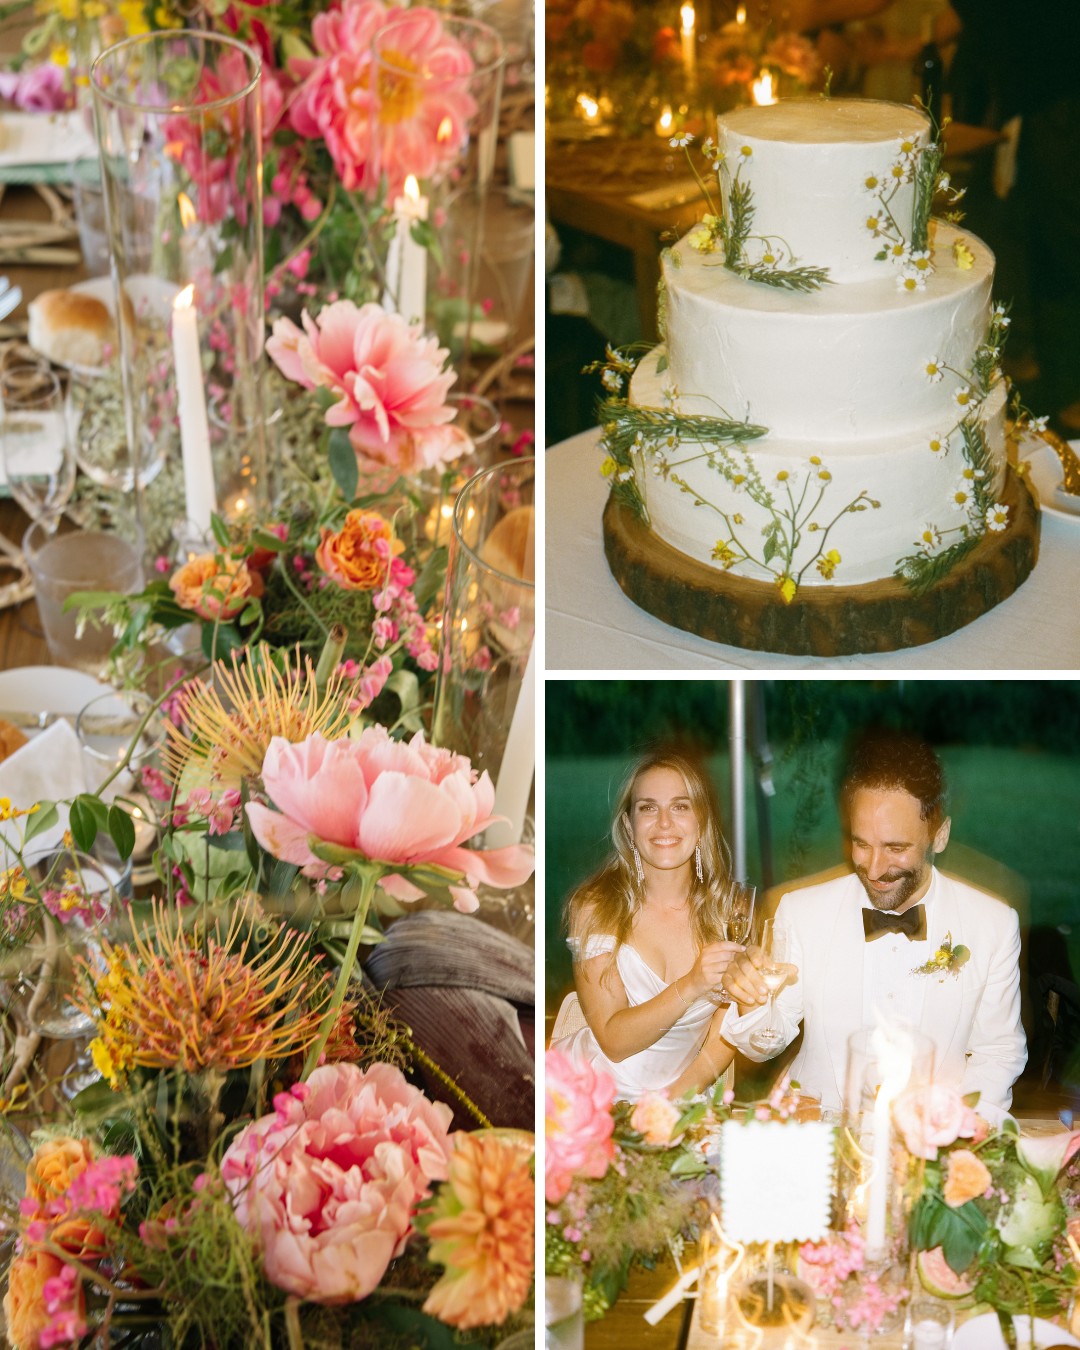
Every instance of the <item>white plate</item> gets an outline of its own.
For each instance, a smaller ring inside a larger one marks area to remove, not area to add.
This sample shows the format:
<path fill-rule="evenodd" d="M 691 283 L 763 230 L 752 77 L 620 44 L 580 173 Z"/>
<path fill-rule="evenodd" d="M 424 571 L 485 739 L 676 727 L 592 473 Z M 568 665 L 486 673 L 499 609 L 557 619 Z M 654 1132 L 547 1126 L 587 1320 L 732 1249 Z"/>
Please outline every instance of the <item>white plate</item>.
<path fill-rule="evenodd" d="M 74 716 L 89 702 L 100 694 L 112 692 L 111 687 L 100 683 L 86 672 L 64 667 L 31 666 L 12 668 L 0 671 L 0 716 L 6 711 L 33 713 L 47 712 Z M 31 736 L 37 733 L 23 727 L 24 734 Z"/>
<path fill-rule="evenodd" d="M 147 275 L 132 275 L 125 283 L 125 288 L 131 299 L 137 319 L 148 319 L 156 325 L 163 326 L 168 323 L 172 304 L 180 288 L 163 278 Z M 73 293 L 88 295 L 102 303 L 115 321 L 116 308 L 114 287 L 111 276 L 101 276 L 79 282 L 69 288 Z M 87 366 L 57 360 L 56 364 L 80 374 L 92 377 L 103 374 L 108 366 Z"/>
<path fill-rule="evenodd" d="M 1066 510 L 1055 501 L 1055 489 L 1062 483 L 1063 473 L 1060 459 L 1051 447 L 1043 441 L 1024 457 L 1029 467 L 1029 481 L 1035 488 L 1042 511 L 1073 521 L 1080 521 L 1080 513 Z M 1080 453 L 1080 442 L 1071 442 L 1072 448 Z"/>
<path fill-rule="evenodd" d="M 68 164 L 81 159 L 97 158 L 97 145 L 80 112 L 53 113 L 5 112 L 0 115 L 0 168 Z"/>
<path fill-rule="evenodd" d="M 1006 1350 L 997 1314 L 989 1313 L 972 1318 L 956 1328 L 951 1344 L 952 1350 Z M 1034 1319 L 1034 1343 L 1038 1350 L 1046 1350 L 1053 1346 L 1080 1347 L 1080 1342 L 1063 1328 L 1043 1319 Z M 1017 1315 L 1013 1320 L 1016 1333 L 1017 1350 L 1028 1350 L 1032 1343 L 1028 1315 Z"/>

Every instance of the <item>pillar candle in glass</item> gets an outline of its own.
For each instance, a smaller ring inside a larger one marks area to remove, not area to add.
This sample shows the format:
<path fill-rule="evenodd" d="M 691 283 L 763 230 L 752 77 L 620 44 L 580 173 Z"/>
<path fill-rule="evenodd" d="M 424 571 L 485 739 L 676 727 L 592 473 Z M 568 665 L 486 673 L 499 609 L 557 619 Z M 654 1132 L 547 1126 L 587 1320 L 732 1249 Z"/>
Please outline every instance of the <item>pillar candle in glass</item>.
<path fill-rule="evenodd" d="M 187 499 L 176 515 L 188 516 L 186 535 L 205 533 L 211 506 L 231 500 L 264 501 L 268 492 L 261 379 L 264 325 L 261 160 L 260 61 L 252 50 L 228 37 L 196 31 L 172 30 L 131 38 L 102 52 L 91 71 L 113 277 L 120 296 L 117 308 L 128 444 L 136 469 L 136 495 L 163 459 L 184 458 Z M 190 309 L 182 312 L 188 287 Z"/>

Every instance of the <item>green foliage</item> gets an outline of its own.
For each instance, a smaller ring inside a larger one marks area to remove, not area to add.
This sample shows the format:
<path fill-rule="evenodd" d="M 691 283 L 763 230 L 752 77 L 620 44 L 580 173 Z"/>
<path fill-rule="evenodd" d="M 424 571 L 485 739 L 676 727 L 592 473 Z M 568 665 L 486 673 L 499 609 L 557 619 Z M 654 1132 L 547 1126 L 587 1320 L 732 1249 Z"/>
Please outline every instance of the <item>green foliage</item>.
<path fill-rule="evenodd" d="M 973 1200 L 955 1208 L 947 1206 L 938 1191 L 925 1190 L 913 1208 L 910 1223 L 910 1236 L 913 1246 L 923 1250 L 941 1246 L 947 1263 L 956 1274 L 963 1274 L 973 1262 L 980 1248 L 988 1227 L 988 1221 Z"/>
<path fill-rule="evenodd" d="M 351 503 L 355 497 L 358 481 L 358 466 L 355 450 L 345 429 L 337 427 L 330 434 L 328 444 L 328 459 L 331 471 L 345 501 Z"/>

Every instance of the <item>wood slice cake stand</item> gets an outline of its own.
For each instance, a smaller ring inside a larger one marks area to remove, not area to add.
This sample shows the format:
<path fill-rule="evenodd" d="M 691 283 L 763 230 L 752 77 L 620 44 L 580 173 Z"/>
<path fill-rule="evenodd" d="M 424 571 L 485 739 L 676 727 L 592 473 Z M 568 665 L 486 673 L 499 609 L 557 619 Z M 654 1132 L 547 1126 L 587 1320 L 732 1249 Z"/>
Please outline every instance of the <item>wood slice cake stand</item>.
<path fill-rule="evenodd" d="M 936 586 L 918 596 L 896 577 L 850 586 L 804 585 L 788 605 L 774 584 L 740 577 L 691 559 L 655 535 L 629 508 L 609 497 L 603 519 L 605 553 L 614 578 L 633 602 L 663 621 L 716 642 L 767 652 L 824 657 L 888 651 L 929 643 L 967 625 L 1010 596 L 1030 574 L 1038 557 L 1039 511 L 1028 485 L 1010 464 L 1001 500 L 1010 507 L 1010 523 L 1004 532 L 989 532 Z"/>

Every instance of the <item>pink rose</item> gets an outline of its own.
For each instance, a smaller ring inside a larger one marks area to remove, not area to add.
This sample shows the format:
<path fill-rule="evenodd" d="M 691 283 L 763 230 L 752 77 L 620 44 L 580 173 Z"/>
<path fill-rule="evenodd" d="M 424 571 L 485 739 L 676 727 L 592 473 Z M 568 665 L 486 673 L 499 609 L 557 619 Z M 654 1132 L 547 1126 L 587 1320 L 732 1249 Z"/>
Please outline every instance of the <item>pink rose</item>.
<path fill-rule="evenodd" d="M 479 881 L 500 889 L 522 884 L 535 867 L 531 849 L 519 844 L 482 852 L 463 845 L 493 822 L 494 788 L 486 772 L 478 777 L 467 758 L 427 744 L 421 731 L 408 742 L 393 741 L 383 726 L 367 727 L 358 739 L 327 740 L 316 732 L 297 745 L 274 736 L 265 757 L 262 772 L 265 789 L 278 811 L 251 801 L 245 807 L 258 842 L 275 857 L 323 873 L 325 867 L 308 845 L 311 837 L 363 854 L 366 858 L 403 867 L 431 865 L 464 874 L 468 885 L 449 887 L 457 908 L 467 911 L 477 908 L 474 890 Z M 417 899 L 423 893 L 400 876 L 385 876 L 379 884 L 398 899 Z"/>
<path fill-rule="evenodd" d="M 459 429 L 448 426 L 455 414 L 445 398 L 457 375 L 443 366 L 448 354 L 434 337 L 424 337 L 421 328 L 371 302 L 360 307 L 344 299 L 325 306 L 314 321 L 306 312 L 302 315 L 303 331 L 287 318 L 276 320 L 266 349 L 285 376 L 308 389 L 327 388 L 338 397 L 325 414 L 328 426 L 349 428 L 349 437 L 358 453 L 407 473 L 442 464 L 457 458 L 469 444 Z"/>
<path fill-rule="evenodd" d="M 557 1204 L 565 1197 L 576 1175 L 597 1178 L 603 1177 L 615 1156 L 614 1121 L 611 1112 L 617 1086 L 611 1076 L 586 1064 L 578 1066 L 567 1054 L 550 1048 L 545 1055 L 546 1077 L 545 1089 L 546 1113 L 545 1193 L 548 1203 Z"/>
<path fill-rule="evenodd" d="M 910 1089 L 899 1096 L 893 1106 L 893 1118 L 903 1137 L 906 1148 L 914 1156 L 928 1160 L 936 1160 L 938 1149 L 952 1144 L 959 1137 L 967 1124 L 965 1104 L 957 1090 L 941 1085 L 930 1085 Z"/>
<path fill-rule="evenodd" d="M 640 1098 L 633 1111 L 630 1121 L 632 1128 L 644 1136 L 646 1143 L 656 1146 L 663 1146 L 669 1143 L 680 1113 L 671 1101 L 663 1094 L 648 1092 Z"/>
<path fill-rule="evenodd" d="M 344 1062 L 315 1069 L 308 1082 L 274 1098 L 275 1111 L 244 1128 L 222 1157 L 222 1178 L 233 1197 L 237 1220 L 260 1243 L 267 1277 L 280 1288 L 305 1299 L 332 1304 L 361 1300 L 377 1286 L 390 1261 L 404 1250 L 418 1205 L 430 1194 L 432 1182 L 446 1180 L 449 1174 L 451 1109 L 430 1101 L 392 1066 L 378 1063 L 365 1071 Z"/>

